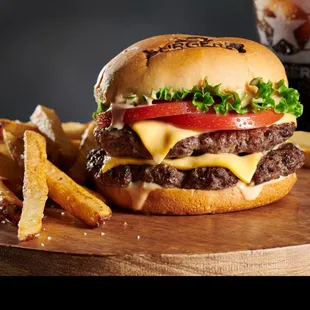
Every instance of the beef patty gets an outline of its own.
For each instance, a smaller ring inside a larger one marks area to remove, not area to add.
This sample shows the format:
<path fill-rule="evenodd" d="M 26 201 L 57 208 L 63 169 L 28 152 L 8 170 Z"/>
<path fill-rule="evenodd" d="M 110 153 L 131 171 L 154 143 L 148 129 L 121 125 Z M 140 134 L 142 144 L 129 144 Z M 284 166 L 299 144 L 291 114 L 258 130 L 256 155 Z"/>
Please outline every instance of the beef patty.
<path fill-rule="evenodd" d="M 142 166 L 138 165 L 124 165 L 113 168 L 102 174 L 101 169 L 104 162 L 105 152 L 100 149 L 94 149 L 89 154 L 88 168 L 96 181 L 101 183 L 108 187 L 126 187 L 132 182 L 141 181 L 151 183 L 155 183 L 164 187 L 192 189 L 218 190 L 230 187 L 234 185 L 238 182 L 238 178 L 228 169 L 221 167 L 206 167 L 189 170 L 179 170 L 173 167 L 165 165 L 154 165 L 156 166 L 146 165 Z M 296 169 L 301 168 L 305 161 L 305 155 L 301 150 L 290 143 L 285 143 L 277 149 L 269 151 L 266 155 L 262 157 L 258 165 L 252 180 L 256 185 L 294 173 Z"/>
<path fill-rule="evenodd" d="M 227 130 L 203 133 L 198 136 L 193 136 L 180 141 L 171 149 L 165 158 L 179 158 L 189 156 L 195 156 L 207 153 L 211 153 L 215 154 L 222 153 L 228 153 L 239 154 L 244 153 L 249 154 L 269 150 L 284 142 L 293 135 L 295 128 L 295 123 L 283 123 L 285 124 L 274 125 L 266 127 L 244 130 Z M 121 129 L 113 129 L 97 128 L 94 134 L 98 144 L 109 156 L 118 157 L 129 157 L 149 159 L 152 158 L 151 154 L 147 151 L 139 137 L 127 124 Z"/>

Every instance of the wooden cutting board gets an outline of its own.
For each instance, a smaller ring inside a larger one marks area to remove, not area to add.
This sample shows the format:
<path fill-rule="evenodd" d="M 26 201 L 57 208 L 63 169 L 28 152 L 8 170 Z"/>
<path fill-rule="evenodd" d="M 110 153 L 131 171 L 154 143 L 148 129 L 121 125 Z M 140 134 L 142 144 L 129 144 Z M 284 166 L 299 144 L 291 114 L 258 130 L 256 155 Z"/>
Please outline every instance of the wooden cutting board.
<path fill-rule="evenodd" d="M 310 170 L 303 169 L 298 172 L 299 180 L 290 194 L 281 200 L 268 206 L 246 211 L 216 215 L 192 216 L 153 216 L 139 215 L 114 210 L 112 218 L 99 228 L 89 229 L 59 208 L 48 208 L 43 223 L 43 229 L 39 237 L 31 241 L 18 243 L 16 228 L 8 224 L 0 224 L 0 275 L 310 275 Z"/>

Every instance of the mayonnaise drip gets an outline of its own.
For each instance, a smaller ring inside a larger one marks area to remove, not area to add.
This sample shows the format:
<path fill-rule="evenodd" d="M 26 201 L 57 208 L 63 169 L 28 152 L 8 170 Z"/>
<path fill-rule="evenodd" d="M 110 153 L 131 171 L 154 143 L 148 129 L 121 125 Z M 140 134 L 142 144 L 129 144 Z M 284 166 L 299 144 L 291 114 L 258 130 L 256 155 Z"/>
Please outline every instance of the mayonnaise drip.
<path fill-rule="evenodd" d="M 288 178 L 287 177 L 282 177 L 282 176 L 277 179 L 262 183 L 263 184 L 255 185 L 250 185 L 252 184 L 247 185 L 247 184 L 239 180 L 236 185 L 242 194 L 245 200 L 252 201 L 250 200 L 255 200 L 260 194 L 264 186 L 265 185 L 269 184 L 276 183 L 286 178 Z"/>
<path fill-rule="evenodd" d="M 131 184 L 127 187 L 123 189 L 126 190 L 129 195 L 131 199 L 131 207 L 136 210 L 141 210 L 144 204 L 148 197 L 149 193 L 153 191 L 154 190 L 161 188 L 162 187 L 154 183 L 139 182 L 135 182 Z"/>

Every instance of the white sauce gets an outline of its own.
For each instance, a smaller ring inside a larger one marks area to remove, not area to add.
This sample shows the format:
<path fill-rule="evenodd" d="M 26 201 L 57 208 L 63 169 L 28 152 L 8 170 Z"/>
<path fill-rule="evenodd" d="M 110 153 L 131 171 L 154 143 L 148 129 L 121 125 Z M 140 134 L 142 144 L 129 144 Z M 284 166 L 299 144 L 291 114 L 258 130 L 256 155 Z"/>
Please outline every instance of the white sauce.
<path fill-rule="evenodd" d="M 124 109 L 112 108 L 112 121 L 110 127 L 111 128 L 113 128 L 122 129 L 124 125 L 123 119 L 125 111 Z"/>
<path fill-rule="evenodd" d="M 132 104 L 118 103 L 112 103 L 111 106 L 112 117 L 112 121 L 110 127 L 111 128 L 113 128 L 122 129 L 124 125 L 123 119 L 125 112 L 126 108 L 127 109 L 137 108 Z"/>
<path fill-rule="evenodd" d="M 162 188 L 161 186 L 154 183 L 139 182 L 135 182 L 130 184 L 127 188 L 124 188 L 130 196 L 131 200 L 131 207 L 136 210 L 141 210 L 150 193 L 154 190 Z M 249 201 L 254 200 L 258 197 L 262 190 L 265 185 L 279 182 L 286 178 L 281 176 L 279 179 L 273 180 L 257 185 L 248 185 L 243 182 L 239 180 L 236 185 L 242 194 L 244 198 Z"/>
<path fill-rule="evenodd" d="M 243 182 L 239 180 L 237 184 L 236 185 L 242 194 L 244 198 L 244 199 L 249 201 L 254 200 L 258 197 L 262 190 L 264 186 L 265 185 L 269 184 L 276 183 L 286 178 L 281 176 L 280 178 L 266 182 L 263 183 L 258 185 L 252 185 L 250 184 L 248 185 Z"/>
<path fill-rule="evenodd" d="M 162 187 L 154 183 L 139 182 L 135 182 L 130 184 L 127 188 L 124 188 L 130 196 L 131 198 L 131 207 L 136 210 L 141 210 L 144 204 L 147 199 L 150 192 L 157 189 L 161 188 Z"/>

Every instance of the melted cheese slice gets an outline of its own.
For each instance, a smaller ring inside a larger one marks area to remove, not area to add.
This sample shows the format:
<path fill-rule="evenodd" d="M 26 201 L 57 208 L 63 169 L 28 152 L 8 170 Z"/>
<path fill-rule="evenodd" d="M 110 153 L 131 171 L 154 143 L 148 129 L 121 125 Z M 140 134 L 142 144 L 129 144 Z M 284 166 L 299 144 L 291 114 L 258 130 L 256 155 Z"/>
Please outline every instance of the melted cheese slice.
<path fill-rule="evenodd" d="M 143 121 L 135 122 L 131 127 L 138 135 L 145 147 L 149 152 L 152 156 L 155 163 L 160 164 L 164 159 L 171 149 L 180 141 L 189 137 L 194 136 L 200 135 L 204 132 L 211 132 L 209 131 L 203 131 L 182 129 L 166 123 L 153 120 L 147 120 Z M 296 125 L 296 118 L 294 115 L 286 113 L 281 119 L 273 124 L 278 124 L 294 122 Z"/>
<path fill-rule="evenodd" d="M 289 113 L 285 113 L 281 119 L 280 119 L 276 122 L 270 125 L 275 125 L 285 123 L 290 123 L 292 122 L 296 124 L 294 125 L 297 125 L 297 121 L 295 116 Z"/>
<path fill-rule="evenodd" d="M 189 130 L 178 128 L 170 124 L 165 123 L 153 120 L 146 120 L 133 123 L 131 127 L 139 136 L 142 142 L 154 159 L 119 158 L 108 157 L 102 169 L 103 174 L 110 169 L 120 165 L 155 165 L 160 163 L 174 167 L 180 170 L 188 170 L 201 167 L 223 167 L 228 169 L 239 178 L 242 182 L 249 184 L 256 170 L 258 163 L 264 154 L 256 153 L 244 156 L 240 156 L 233 154 L 206 154 L 199 156 L 193 156 L 176 159 L 165 159 L 171 148 L 177 143 L 182 140 L 192 136 L 196 136 L 204 132 L 201 131 Z M 289 114 L 285 114 L 282 118 L 273 124 L 278 124 L 294 122 L 296 125 L 296 116 Z"/>
<path fill-rule="evenodd" d="M 193 156 L 176 159 L 166 159 L 162 161 L 162 164 L 171 166 L 176 168 L 180 170 L 188 170 L 201 167 L 224 167 L 230 170 L 234 174 L 242 181 L 247 184 L 250 183 L 253 176 L 256 170 L 258 162 L 259 162 L 263 155 L 262 153 L 255 153 L 248 155 L 244 156 L 240 156 L 233 154 L 229 154 L 206 154 L 199 156 Z M 105 163 L 102 168 L 102 172 L 105 173 L 110 169 L 120 165 L 153 165 L 157 164 L 152 160 L 148 160 L 131 158 L 122 158 L 108 157 Z"/>
<path fill-rule="evenodd" d="M 202 133 L 201 131 L 188 130 L 179 128 L 167 123 L 157 121 L 153 120 L 147 120 L 143 121 L 135 122 L 131 127 L 139 136 L 146 149 L 147 149 L 152 156 L 154 161 L 158 164 L 161 163 L 166 156 L 174 145 L 180 141 L 189 137 L 198 135 Z"/>

